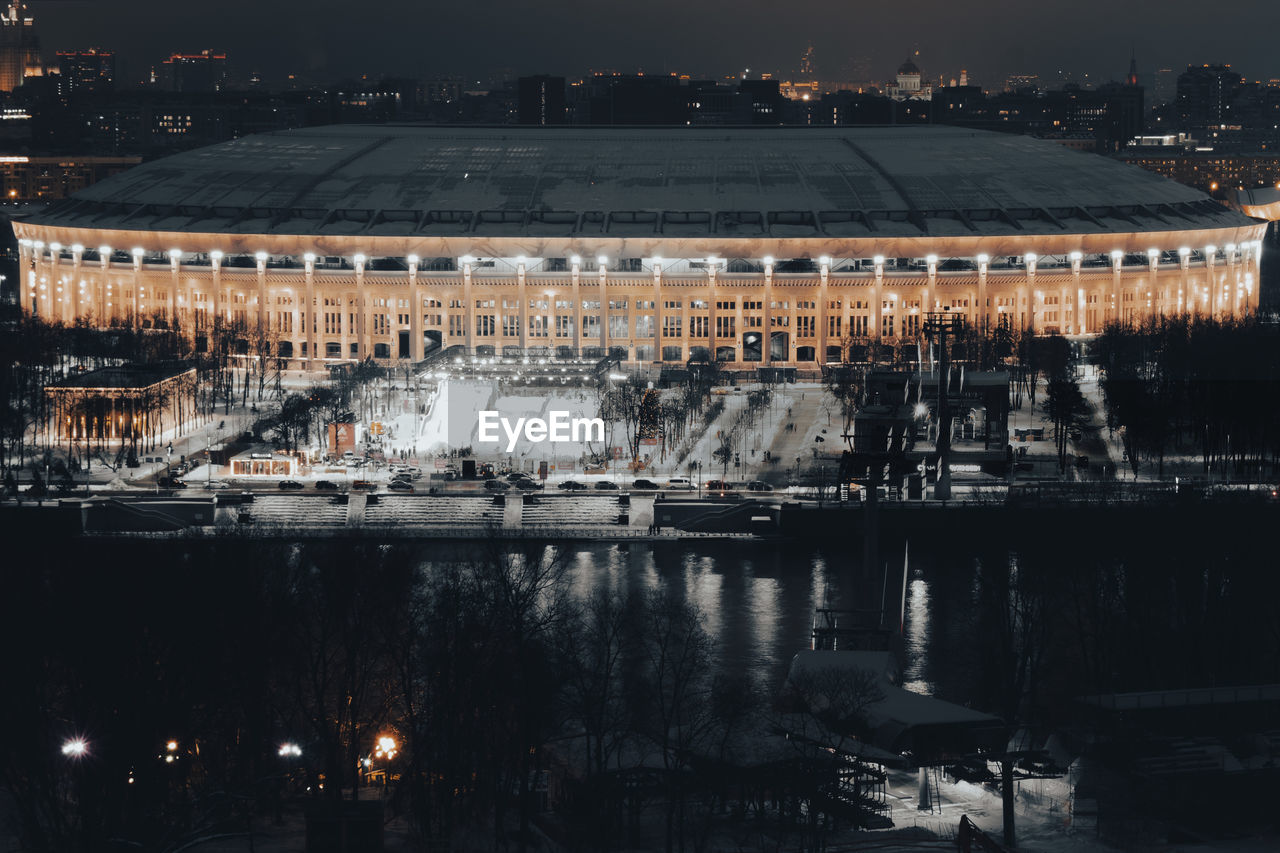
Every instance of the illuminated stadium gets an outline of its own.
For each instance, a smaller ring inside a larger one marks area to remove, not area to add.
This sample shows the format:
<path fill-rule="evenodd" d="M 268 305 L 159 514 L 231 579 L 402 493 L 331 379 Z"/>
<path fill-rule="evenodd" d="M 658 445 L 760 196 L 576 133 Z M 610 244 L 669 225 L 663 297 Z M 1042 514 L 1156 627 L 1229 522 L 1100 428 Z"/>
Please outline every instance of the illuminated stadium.
<path fill-rule="evenodd" d="M 340 126 L 258 135 L 148 163 L 102 182 L 14 226 L 20 243 L 23 305 L 40 315 L 101 325 L 177 328 L 202 347 L 211 327 L 268 331 L 278 355 L 306 367 L 365 358 L 417 361 L 446 349 L 478 356 L 618 359 L 632 365 L 715 359 L 734 369 L 841 362 L 870 341 L 912 340 L 929 311 L 956 311 L 980 329 L 1001 325 L 1041 333 L 1092 334 L 1110 320 L 1136 321 L 1158 314 L 1236 315 L 1257 308 L 1260 243 L 1266 226 L 1187 187 L 1123 164 L 1029 138 L 953 128 L 707 129 L 580 129 Z"/>

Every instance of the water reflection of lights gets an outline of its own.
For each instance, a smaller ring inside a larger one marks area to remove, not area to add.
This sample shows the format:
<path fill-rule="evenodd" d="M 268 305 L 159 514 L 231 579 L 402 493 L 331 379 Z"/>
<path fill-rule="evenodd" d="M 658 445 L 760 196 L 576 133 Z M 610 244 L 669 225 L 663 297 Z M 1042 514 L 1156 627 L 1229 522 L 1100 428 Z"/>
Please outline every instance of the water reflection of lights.
<path fill-rule="evenodd" d="M 913 692 L 930 695 L 934 692 L 934 685 L 924 678 L 924 663 L 927 658 L 929 637 L 931 633 L 930 618 L 930 593 L 928 584 L 922 577 L 915 577 L 908 586 L 905 627 L 907 665 L 903 674 L 903 687 Z"/>

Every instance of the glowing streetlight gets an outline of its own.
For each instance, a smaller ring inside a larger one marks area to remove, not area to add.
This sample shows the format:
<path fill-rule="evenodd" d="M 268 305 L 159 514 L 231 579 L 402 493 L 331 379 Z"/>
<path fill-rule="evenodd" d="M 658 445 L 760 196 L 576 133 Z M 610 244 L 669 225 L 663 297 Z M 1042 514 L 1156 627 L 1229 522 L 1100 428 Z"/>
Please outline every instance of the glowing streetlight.
<path fill-rule="evenodd" d="M 387 735 L 383 735 L 378 738 L 377 745 L 374 756 L 380 759 L 393 759 L 397 752 L 397 745 L 394 737 Z"/>
<path fill-rule="evenodd" d="M 88 743 L 82 738 L 77 737 L 64 742 L 61 748 L 61 752 L 65 756 L 73 758 L 79 758 L 85 756 L 88 752 Z"/>
<path fill-rule="evenodd" d="M 284 743 L 279 747 L 278 754 L 281 757 L 300 757 L 302 753 L 301 747 L 294 743 Z"/>

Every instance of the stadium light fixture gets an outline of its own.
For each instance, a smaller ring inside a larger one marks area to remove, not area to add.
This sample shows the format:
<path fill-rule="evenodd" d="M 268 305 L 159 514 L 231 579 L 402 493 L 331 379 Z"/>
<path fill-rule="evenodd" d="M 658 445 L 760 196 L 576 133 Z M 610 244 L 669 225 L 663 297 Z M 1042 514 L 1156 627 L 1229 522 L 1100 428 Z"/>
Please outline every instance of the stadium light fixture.
<path fill-rule="evenodd" d="M 353 256 L 353 260 L 355 264 L 362 265 L 366 263 L 367 259 L 366 255 L 362 253 L 358 253 Z"/>
<path fill-rule="evenodd" d="M 1069 255 L 1069 259 L 1074 262 L 1077 261 L 1081 261 L 1083 257 L 1083 253 L 1079 251 L 1072 251 Z"/>
<path fill-rule="evenodd" d="M 266 262 L 268 258 L 268 254 L 264 251 L 259 251 L 255 253 L 255 260 L 262 263 Z"/>
<path fill-rule="evenodd" d="M 416 266 L 419 264 L 420 260 L 419 256 L 416 254 L 411 254 L 406 257 L 407 262 L 411 265 Z"/>
<path fill-rule="evenodd" d="M 221 250 L 215 249 L 209 252 L 210 259 L 216 263 L 221 261 L 224 256 L 224 254 Z"/>
<path fill-rule="evenodd" d="M 314 253 L 308 252 L 303 255 L 304 263 L 314 263 L 316 259 L 316 255 Z"/>
<path fill-rule="evenodd" d="M 990 260 L 990 256 L 985 253 L 977 255 L 977 262 L 980 264 L 988 264 Z"/>
<path fill-rule="evenodd" d="M 882 255 L 875 255 L 873 258 L 874 265 L 878 266 L 882 266 L 885 262 L 885 257 Z"/>
<path fill-rule="evenodd" d="M 766 255 L 762 260 L 765 265 L 770 266 L 774 265 L 774 257 L 770 255 Z"/>

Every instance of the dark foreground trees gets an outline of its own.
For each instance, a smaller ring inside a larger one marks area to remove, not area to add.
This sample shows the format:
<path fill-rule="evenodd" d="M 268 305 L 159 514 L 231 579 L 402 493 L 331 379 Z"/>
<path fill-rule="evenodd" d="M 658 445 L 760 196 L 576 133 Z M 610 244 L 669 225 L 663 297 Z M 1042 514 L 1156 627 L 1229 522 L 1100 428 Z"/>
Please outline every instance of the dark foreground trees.
<path fill-rule="evenodd" d="M 1109 426 L 1120 433 L 1133 470 L 1146 460 L 1162 474 L 1165 457 L 1173 453 L 1200 457 L 1202 473 L 1252 481 L 1274 475 L 1280 452 L 1280 360 L 1273 356 L 1280 348 L 1280 326 L 1251 317 L 1235 320 L 1191 319 L 1185 316 L 1144 322 L 1141 326 L 1109 325 L 1095 344 Z"/>
<path fill-rule="evenodd" d="M 130 547 L 132 566 L 103 565 L 92 547 L 62 547 L 57 570 L 12 576 L 3 609 L 7 693 L 0 720 L 7 734 L 0 764 L 25 850 L 164 850 L 208 834 L 245 831 L 250 814 L 267 823 L 281 796 L 350 800 L 383 797 L 427 839 L 487 838 L 488 848 L 526 850 L 544 806 L 550 772 L 565 780 L 561 831 L 588 849 L 605 850 L 625 840 L 635 809 L 648 808 L 668 850 L 686 849 L 712 816 L 691 757 L 711 751 L 741 719 L 751 691 L 715 689 L 712 650 L 697 609 L 659 591 L 580 598 L 569 593 L 566 556 L 557 547 L 492 542 L 452 553 L 432 553 L 429 571 L 409 546 L 379 542 L 281 543 L 215 540 L 180 554 L 153 541 Z M 83 737 L 88 751 L 78 759 L 60 753 L 64 741 Z M 396 755 L 378 754 L 383 737 L 395 741 Z M 279 752 L 283 744 L 296 744 L 301 755 Z M 625 779 L 652 781 L 629 789 Z"/>

